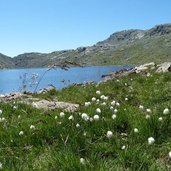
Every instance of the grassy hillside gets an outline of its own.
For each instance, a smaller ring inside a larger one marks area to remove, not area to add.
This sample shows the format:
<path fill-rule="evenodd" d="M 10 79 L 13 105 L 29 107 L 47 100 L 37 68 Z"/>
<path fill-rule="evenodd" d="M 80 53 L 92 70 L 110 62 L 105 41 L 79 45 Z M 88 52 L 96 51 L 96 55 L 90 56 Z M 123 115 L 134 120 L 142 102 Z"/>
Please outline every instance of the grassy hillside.
<path fill-rule="evenodd" d="M 67 61 L 78 63 L 85 66 L 96 65 L 120 65 L 135 64 L 135 65 L 143 63 L 147 63 L 152 61 L 156 63 L 167 62 L 171 61 L 171 24 L 160 25 L 156 26 L 151 29 L 147 30 L 127 30 L 114 33 L 105 40 L 98 43 L 92 46 L 84 47 L 80 47 L 74 50 L 67 50 L 57 51 L 50 53 L 27 53 L 21 54 L 13 58 L 5 58 L 0 55 L 0 61 L 2 61 L 1 68 L 20 68 L 43 67 L 47 67 L 55 64 L 58 65 Z"/>
<path fill-rule="evenodd" d="M 168 34 L 167 36 L 163 36 L 147 39 L 143 39 L 139 40 L 135 43 L 133 43 L 125 47 L 120 48 L 112 51 L 106 54 L 107 55 L 109 60 L 110 61 L 106 62 L 108 64 L 113 63 L 111 64 L 118 65 L 133 64 L 137 64 L 146 63 L 154 61 L 157 63 L 161 63 L 167 61 L 171 62 L 171 41 L 170 37 L 168 40 Z M 105 54 L 101 55 L 99 55 L 100 60 L 103 61 L 105 60 L 104 56 Z M 171 37 L 171 33 L 169 36 Z"/>
<path fill-rule="evenodd" d="M 153 37 L 146 36 L 140 39 L 137 39 L 133 41 L 125 43 L 125 41 L 122 45 L 118 45 L 117 49 L 113 47 L 101 47 L 97 46 L 89 47 L 81 52 L 77 50 L 70 50 L 62 52 L 55 52 L 38 57 L 37 56 L 33 56 L 29 61 L 26 57 L 25 59 L 22 55 L 23 62 L 22 65 L 18 65 L 21 67 L 25 66 L 29 67 L 34 66 L 39 66 L 37 67 L 45 66 L 62 63 L 66 61 L 70 61 L 85 65 L 91 66 L 92 65 L 122 65 L 133 64 L 138 65 L 136 64 L 146 63 L 154 61 L 156 63 L 161 63 L 167 61 L 171 61 L 171 33 L 169 33 L 169 34 L 157 36 L 151 36 Z M 14 60 L 18 61 L 18 57 Z"/>
<path fill-rule="evenodd" d="M 151 71 L 151 75 L 145 73 L 141 75 L 131 75 L 127 77 L 117 78 L 107 82 L 93 85 L 71 86 L 60 91 L 52 90 L 46 94 L 34 95 L 38 98 L 49 99 L 57 98 L 58 100 L 72 102 L 82 105 L 77 112 L 70 113 L 64 112 L 64 116 L 60 114 L 60 110 L 49 111 L 39 110 L 23 104 L 18 103 L 17 101 L 9 103 L 0 103 L 1 114 L 0 123 L 0 163 L 0 167 L 4 170 L 75 170 L 116 170 L 120 171 L 129 170 L 134 171 L 143 170 L 160 171 L 171 170 L 171 160 L 168 155 L 171 150 L 171 111 L 170 107 L 171 101 L 171 78 L 170 73 L 160 74 L 156 74 Z M 165 110 L 165 114 L 162 113 L 167 107 L 170 111 Z M 85 104 L 85 102 L 90 102 L 89 105 Z"/>
<path fill-rule="evenodd" d="M 0 69 L 7 68 L 14 68 L 14 64 L 11 58 L 7 56 L 0 53 Z"/>

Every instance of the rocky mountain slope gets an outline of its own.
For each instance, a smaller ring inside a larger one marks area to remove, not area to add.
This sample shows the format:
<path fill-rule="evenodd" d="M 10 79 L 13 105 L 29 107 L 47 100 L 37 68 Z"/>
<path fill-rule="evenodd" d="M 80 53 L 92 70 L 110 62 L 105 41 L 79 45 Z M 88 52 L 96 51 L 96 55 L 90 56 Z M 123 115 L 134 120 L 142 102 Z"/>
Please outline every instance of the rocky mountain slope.
<path fill-rule="evenodd" d="M 66 61 L 76 62 L 82 65 L 118 65 L 135 64 L 139 64 L 153 61 L 159 63 L 166 61 L 171 61 L 171 24 L 165 24 L 163 25 L 158 25 L 148 30 L 126 30 L 114 33 L 107 38 L 106 40 L 98 42 L 98 43 L 92 46 L 84 47 L 80 47 L 74 50 L 67 50 L 57 51 L 50 53 L 27 53 L 19 55 L 13 58 L 6 57 L 5 55 L 0 54 L 0 68 L 12 68 L 35 67 L 46 67 L 55 64 L 60 64 Z"/>
<path fill-rule="evenodd" d="M 0 53 L 0 68 L 12 68 L 16 67 L 14 66 L 14 62 L 13 62 L 12 58 L 9 57 Z"/>

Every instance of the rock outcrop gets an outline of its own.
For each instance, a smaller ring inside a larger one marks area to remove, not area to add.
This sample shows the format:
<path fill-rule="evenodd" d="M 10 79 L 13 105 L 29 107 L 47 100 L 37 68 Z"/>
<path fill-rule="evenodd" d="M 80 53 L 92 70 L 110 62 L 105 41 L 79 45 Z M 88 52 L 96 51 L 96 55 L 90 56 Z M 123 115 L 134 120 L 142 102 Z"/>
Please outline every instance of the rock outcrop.
<path fill-rule="evenodd" d="M 31 103 L 32 106 L 39 109 L 51 110 L 54 109 L 62 109 L 64 111 L 68 112 L 72 112 L 76 111 L 79 107 L 79 104 L 75 104 L 66 102 L 61 102 L 53 100 L 54 101 L 42 100 L 38 100 L 40 101 L 35 101 Z"/>
<path fill-rule="evenodd" d="M 2 93 L 0 96 L 0 102 L 6 103 L 10 101 L 17 101 L 17 103 L 22 103 L 30 105 L 35 108 L 47 110 L 61 109 L 66 112 L 72 112 L 76 111 L 79 107 L 79 104 L 75 104 L 68 102 L 59 101 L 55 99 L 51 100 L 40 99 L 38 98 L 33 98 L 33 96 L 31 95 L 35 94 L 30 92 L 24 93 L 17 92 L 17 93 L 3 95 Z M 42 89 L 42 93 L 46 93 L 51 90 L 55 88 L 51 86 L 43 91 Z M 40 92 L 39 93 L 40 95 Z"/>
<path fill-rule="evenodd" d="M 139 73 L 148 69 L 155 69 L 155 63 L 153 62 L 149 63 L 148 63 L 138 66 L 139 67 L 134 67 L 136 68 L 132 70 L 135 70 L 136 73 Z"/>
<path fill-rule="evenodd" d="M 166 62 L 159 65 L 157 65 L 153 62 L 149 63 L 147 63 L 139 66 L 133 67 L 135 68 L 120 70 L 121 71 L 112 72 L 108 74 L 103 76 L 105 82 L 106 81 L 110 80 L 114 77 L 119 76 L 126 76 L 132 74 L 140 74 L 146 72 L 150 71 L 148 70 L 153 70 L 157 72 L 157 73 L 166 72 L 171 72 L 171 62 Z"/>
<path fill-rule="evenodd" d="M 159 73 L 164 72 L 169 72 L 167 71 L 171 72 L 171 62 L 167 62 L 163 63 L 159 65 L 157 65 L 157 68 L 159 68 L 155 71 Z"/>

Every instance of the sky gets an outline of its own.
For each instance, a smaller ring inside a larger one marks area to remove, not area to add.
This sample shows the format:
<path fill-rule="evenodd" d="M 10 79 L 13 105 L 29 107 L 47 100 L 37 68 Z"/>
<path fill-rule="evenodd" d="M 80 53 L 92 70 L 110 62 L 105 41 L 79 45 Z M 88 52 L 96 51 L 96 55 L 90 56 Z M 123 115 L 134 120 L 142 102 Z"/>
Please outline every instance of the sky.
<path fill-rule="evenodd" d="M 83 46 L 90 46 L 109 37 L 113 32 L 130 29 L 148 29 L 158 24 L 171 23 L 171 0 L 0 0 L 0 53 L 13 57 L 19 54 L 27 52 L 39 52 L 46 53 L 59 50 L 72 49 Z"/>

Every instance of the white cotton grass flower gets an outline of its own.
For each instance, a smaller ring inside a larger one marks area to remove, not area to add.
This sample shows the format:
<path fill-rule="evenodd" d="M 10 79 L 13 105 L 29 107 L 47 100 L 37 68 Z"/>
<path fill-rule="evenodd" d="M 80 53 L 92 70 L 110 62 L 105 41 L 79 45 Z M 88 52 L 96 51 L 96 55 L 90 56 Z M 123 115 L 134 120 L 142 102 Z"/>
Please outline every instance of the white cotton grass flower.
<path fill-rule="evenodd" d="M 85 132 L 84 131 L 83 136 L 87 136 L 87 132 Z"/>
<path fill-rule="evenodd" d="M 34 130 L 35 128 L 34 124 L 33 126 L 32 124 L 30 127 L 31 130 Z"/>
<path fill-rule="evenodd" d="M 94 115 L 93 119 L 96 121 L 100 120 L 100 119 L 99 115 Z"/>
<path fill-rule="evenodd" d="M 0 170 L 4 169 L 3 168 L 3 166 L 1 162 L 0 163 Z"/>
<path fill-rule="evenodd" d="M 151 113 L 152 112 L 151 109 L 146 109 L 147 114 L 148 113 Z"/>
<path fill-rule="evenodd" d="M 55 120 L 59 119 L 58 118 L 58 116 L 55 116 Z"/>
<path fill-rule="evenodd" d="M 3 112 L 0 108 L 0 114 L 4 113 Z"/>
<path fill-rule="evenodd" d="M 84 165 L 86 162 L 84 158 L 80 158 L 80 163 Z"/>
<path fill-rule="evenodd" d="M 96 94 L 100 95 L 101 93 L 99 89 L 98 91 L 97 89 Z"/>
<path fill-rule="evenodd" d="M 148 119 L 150 119 L 151 116 L 147 114 L 145 118 Z"/>
<path fill-rule="evenodd" d="M 60 114 L 60 117 L 64 117 L 65 115 L 65 113 L 64 112 L 60 112 L 59 116 Z"/>
<path fill-rule="evenodd" d="M 139 109 L 143 110 L 144 108 L 144 106 L 143 105 L 139 105 Z"/>
<path fill-rule="evenodd" d="M 21 131 L 19 132 L 19 136 L 21 136 L 25 133 L 22 131 Z"/>
<path fill-rule="evenodd" d="M 113 100 L 111 103 L 112 106 L 115 106 L 116 102 L 116 101 Z"/>
<path fill-rule="evenodd" d="M 97 105 L 98 104 L 100 100 L 98 98 L 96 101 Z"/>
<path fill-rule="evenodd" d="M 15 111 L 18 107 L 17 106 L 13 106 L 13 108 Z"/>
<path fill-rule="evenodd" d="M 108 96 L 106 96 L 105 95 L 104 100 L 108 100 Z"/>
<path fill-rule="evenodd" d="M 76 128 L 79 128 L 80 126 L 80 124 L 78 122 L 76 125 Z"/>
<path fill-rule="evenodd" d="M 104 103 L 101 103 L 101 106 L 106 106 L 106 102 L 102 102 Z"/>
<path fill-rule="evenodd" d="M 101 109 L 99 108 L 97 108 L 96 111 L 96 113 L 101 113 Z"/>
<path fill-rule="evenodd" d="M 85 113 L 84 112 L 81 116 L 83 120 L 88 121 L 89 120 L 89 116 Z"/>
<path fill-rule="evenodd" d="M 171 158 L 171 152 L 170 150 L 169 155 L 168 153 L 170 160 Z"/>
<path fill-rule="evenodd" d="M 106 134 L 107 138 L 112 138 L 113 136 L 113 135 L 112 131 L 107 131 L 107 136 Z"/>
<path fill-rule="evenodd" d="M 112 106 L 110 106 L 110 110 L 113 110 L 115 108 Z"/>
<path fill-rule="evenodd" d="M 101 94 L 100 99 L 104 100 L 105 96 L 106 95 L 102 95 Z"/>
<path fill-rule="evenodd" d="M 85 102 L 85 107 L 92 105 L 91 104 L 91 102 Z"/>
<path fill-rule="evenodd" d="M 129 84 L 125 83 L 125 87 L 126 86 Z"/>
<path fill-rule="evenodd" d="M 89 120 L 90 120 L 91 123 L 93 120 L 93 118 L 91 116 Z"/>
<path fill-rule="evenodd" d="M 108 97 L 104 95 L 102 95 L 99 97 L 103 100 L 108 100 Z"/>
<path fill-rule="evenodd" d="M 128 101 L 128 98 L 126 96 L 125 101 Z"/>
<path fill-rule="evenodd" d="M 124 145 L 120 148 L 123 150 L 127 149 L 126 148 L 126 146 Z"/>
<path fill-rule="evenodd" d="M 163 114 L 169 114 L 169 110 L 170 109 L 166 108 L 163 110 Z"/>
<path fill-rule="evenodd" d="M 148 140 L 148 144 L 151 145 L 155 142 L 155 139 L 153 137 L 149 137 Z"/>
<path fill-rule="evenodd" d="M 134 128 L 134 133 L 138 133 L 140 131 L 136 128 Z"/>
<path fill-rule="evenodd" d="M 112 117 L 113 120 L 115 120 L 117 116 L 115 115 L 117 114 L 113 114 Z"/>
<path fill-rule="evenodd" d="M 2 122 L 6 121 L 6 120 L 3 116 L 1 119 L 0 117 L 0 122 Z"/>
<path fill-rule="evenodd" d="M 5 117 L 2 117 L 2 120 L 3 122 L 6 121 Z"/>
<path fill-rule="evenodd" d="M 118 102 L 117 101 L 116 106 L 120 106 L 120 103 Z"/>
<path fill-rule="evenodd" d="M 74 119 L 73 115 L 71 115 L 67 118 L 70 120 L 74 120 Z"/>
<path fill-rule="evenodd" d="M 92 102 L 95 102 L 96 100 L 96 98 L 94 97 L 92 97 Z"/>
<path fill-rule="evenodd" d="M 147 73 L 147 77 L 150 77 L 152 75 L 149 73 Z"/>
<path fill-rule="evenodd" d="M 18 119 L 22 118 L 21 117 L 21 115 L 18 115 Z"/>
<path fill-rule="evenodd" d="M 123 136 L 127 137 L 128 135 L 129 134 L 122 132 L 124 133 L 120 133 L 121 136 Z"/>
<path fill-rule="evenodd" d="M 116 109 L 114 109 L 114 113 L 117 113 L 119 111 Z"/>
<path fill-rule="evenodd" d="M 158 120 L 161 121 L 164 119 L 161 117 L 159 117 Z"/>

